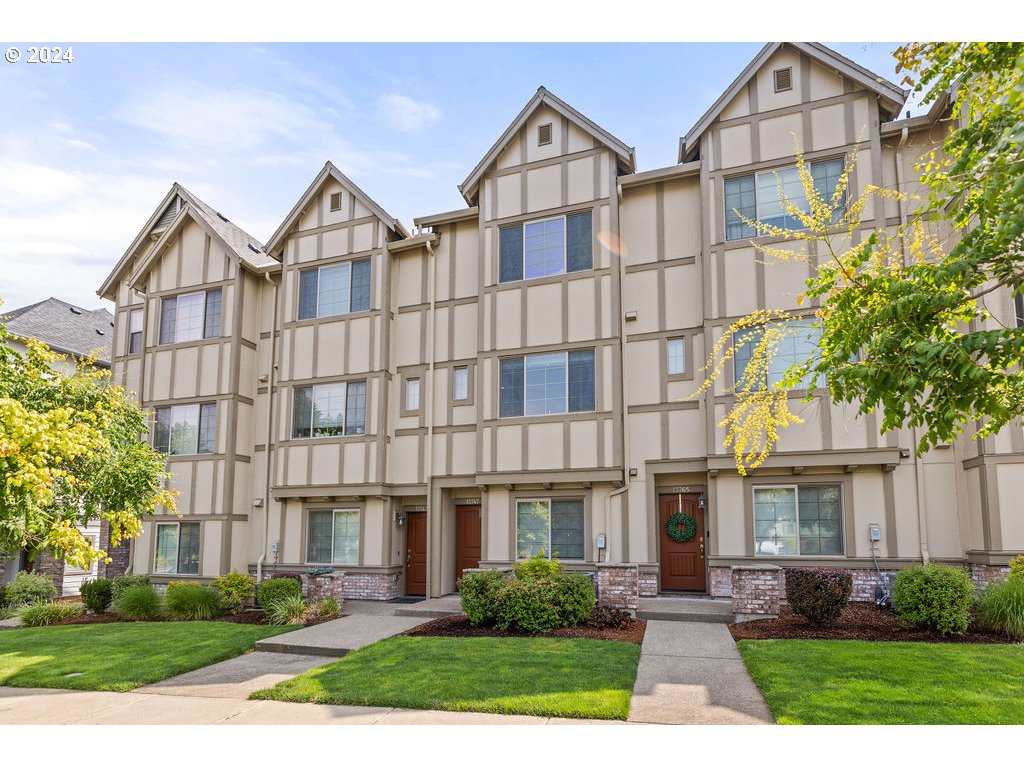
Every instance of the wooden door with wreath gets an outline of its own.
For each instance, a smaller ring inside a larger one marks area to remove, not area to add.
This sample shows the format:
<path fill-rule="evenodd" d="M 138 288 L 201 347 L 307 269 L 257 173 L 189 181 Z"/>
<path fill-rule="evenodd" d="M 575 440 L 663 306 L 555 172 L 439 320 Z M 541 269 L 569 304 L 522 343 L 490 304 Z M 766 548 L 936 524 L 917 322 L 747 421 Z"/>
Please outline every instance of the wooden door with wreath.
<path fill-rule="evenodd" d="M 680 494 L 664 494 L 659 496 L 660 562 L 661 590 L 666 591 L 676 590 L 683 591 L 706 592 L 707 586 L 705 548 L 705 530 L 704 511 L 699 507 L 700 494 L 684 493 Z"/>

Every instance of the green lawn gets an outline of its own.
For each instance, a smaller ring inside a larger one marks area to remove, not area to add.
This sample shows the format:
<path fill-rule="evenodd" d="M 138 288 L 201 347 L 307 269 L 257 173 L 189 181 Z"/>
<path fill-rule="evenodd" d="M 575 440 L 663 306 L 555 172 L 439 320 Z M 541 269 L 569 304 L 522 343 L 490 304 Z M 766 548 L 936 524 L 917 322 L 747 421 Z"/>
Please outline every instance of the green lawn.
<path fill-rule="evenodd" d="M 295 628 L 238 624 L 223 622 L 126 622 L 120 623 L 24 628 L 0 631 L 0 686 L 61 688 L 88 690 L 126 691 L 236 656 L 252 648 L 256 641 Z"/>
<path fill-rule="evenodd" d="M 747 640 L 737 643 L 747 667 L 780 724 L 1024 724 L 1024 645 L 1002 645 L 806 640 Z"/>
<path fill-rule="evenodd" d="M 287 701 L 585 718 L 627 719 L 641 646 L 629 643 L 583 639 L 543 638 L 473 638 L 395 637 L 365 647 L 333 663 L 253 694 L 251 698 Z"/>

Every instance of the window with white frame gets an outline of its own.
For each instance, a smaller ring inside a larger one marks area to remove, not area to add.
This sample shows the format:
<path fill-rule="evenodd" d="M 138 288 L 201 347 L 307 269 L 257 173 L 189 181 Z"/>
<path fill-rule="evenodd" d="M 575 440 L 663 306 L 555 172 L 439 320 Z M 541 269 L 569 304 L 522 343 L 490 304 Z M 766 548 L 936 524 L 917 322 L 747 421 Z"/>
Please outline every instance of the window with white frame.
<path fill-rule="evenodd" d="M 159 407 L 155 409 L 155 417 L 153 447 L 158 451 L 172 455 L 206 454 L 215 452 L 216 428 L 216 403 L 202 403 L 200 404 L 187 404 Z"/>
<path fill-rule="evenodd" d="M 766 385 L 773 386 L 784 380 L 787 369 L 791 366 L 813 358 L 817 353 L 822 328 L 815 325 L 813 320 L 801 319 L 772 323 L 757 327 L 737 331 L 734 337 L 735 350 L 734 357 L 734 381 L 739 385 L 758 345 L 764 337 L 766 326 L 780 330 L 780 339 L 769 350 L 769 356 Z M 801 387 L 806 389 L 812 386 L 822 387 L 826 384 L 822 375 L 815 381 L 801 381 Z"/>
<path fill-rule="evenodd" d="M 530 499 L 516 501 L 516 524 L 517 558 L 522 559 L 532 557 L 542 552 L 549 558 L 554 557 L 580 560 L 584 558 L 584 499 Z"/>
<path fill-rule="evenodd" d="M 216 337 L 221 335 L 222 291 L 218 289 L 194 292 L 161 298 L 161 318 L 159 340 L 159 344 L 170 344 Z"/>
<path fill-rule="evenodd" d="M 666 349 L 667 359 L 667 371 L 668 375 L 683 375 L 686 371 L 685 339 L 681 338 L 667 339 Z"/>
<path fill-rule="evenodd" d="M 801 484 L 797 485 L 753 487 L 754 534 L 755 554 L 763 556 L 842 555 L 842 503 L 841 484 Z"/>
<path fill-rule="evenodd" d="M 726 239 L 731 240 L 756 237 L 757 233 L 755 227 L 748 225 L 742 217 L 787 230 L 799 230 L 805 227 L 798 217 L 787 213 L 787 201 L 806 213 L 810 208 L 796 167 L 792 166 L 739 177 L 725 179 L 725 205 Z M 827 203 L 831 202 L 844 167 L 844 158 L 808 162 L 815 190 Z M 841 217 L 842 203 L 834 214 L 834 221 Z"/>
<path fill-rule="evenodd" d="M 318 564 L 359 564 L 359 538 L 360 514 L 358 509 L 333 509 L 331 510 L 311 510 L 308 514 L 308 539 L 307 562 Z"/>
<path fill-rule="evenodd" d="M 420 408 L 420 388 L 421 380 L 418 378 L 410 378 L 405 380 L 405 391 L 404 412 L 418 412 Z"/>
<path fill-rule="evenodd" d="M 129 328 L 127 354 L 136 354 L 142 352 L 143 328 L 143 309 L 130 310 L 129 317 Z"/>
<path fill-rule="evenodd" d="M 589 350 L 543 353 L 500 359 L 499 417 L 542 415 L 591 411 L 595 410 L 595 351 Z"/>
<path fill-rule="evenodd" d="M 526 222 L 500 228 L 500 251 L 499 282 L 505 282 L 536 278 L 591 269 L 593 265 L 592 244 L 592 211 L 585 211 L 534 221 Z"/>
<path fill-rule="evenodd" d="M 452 395 L 452 399 L 456 401 L 468 400 L 468 366 L 458 366 L 453 369 Z"/>
<path fill-rule="evenodd" d="M 156 547 L 154 563 L 154 573 L 169 574 L 199 574 L 199 553 L 200 523 L 158 523 L 156 527 Z"/>
<path fill-rule="evenodd" d="M 368 310 L 370 305 L 370 259 L 360 259 L 339 264 L 300 271 L 299 287 L 298 320 L 343 314 Z"/>
<path fill-rule="evenodd" d="M 353 381 L 294 388 L 292 438 L 313 438 L 364 434 L 366 413 L 366 381 Z"/>

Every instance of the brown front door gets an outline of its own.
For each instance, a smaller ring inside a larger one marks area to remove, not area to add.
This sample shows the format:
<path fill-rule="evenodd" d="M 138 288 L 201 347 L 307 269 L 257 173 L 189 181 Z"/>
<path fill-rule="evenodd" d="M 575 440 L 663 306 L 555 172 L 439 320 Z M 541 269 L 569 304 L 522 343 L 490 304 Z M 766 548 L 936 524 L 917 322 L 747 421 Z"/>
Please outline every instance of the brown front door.
<path fill-rule="evenodd" d="M 700 494 L 668 494 L 659 496 L 659 521 L 661 590 L 669 590 L 706 591 L 706 574 L 704 548 L 705 538 L 705 528 L 703 510 L 699 508 Z M 672 515 L 680 511 L 693 517 L 697 524 L 697 530 L 692 539 L 683 543 L 677 542 L 667 534 L 667 522 Z"/>
<path fill-rule="evenodd" d="M 456 567 L 455 576 L 456 580 L 461 579 L 464 569 L 478 568 L 481 552 L 481 509 L 479 505 L 458 505 L 456 509 L 456 546 L 455 553 Z"/>
<path fill-rule="evenodd" d="M 406 595 L 426 595 L 427 557 L 427 519 L 426 512 L 408 512 L 407 517 L 407 549 L 406 572 Z"/>

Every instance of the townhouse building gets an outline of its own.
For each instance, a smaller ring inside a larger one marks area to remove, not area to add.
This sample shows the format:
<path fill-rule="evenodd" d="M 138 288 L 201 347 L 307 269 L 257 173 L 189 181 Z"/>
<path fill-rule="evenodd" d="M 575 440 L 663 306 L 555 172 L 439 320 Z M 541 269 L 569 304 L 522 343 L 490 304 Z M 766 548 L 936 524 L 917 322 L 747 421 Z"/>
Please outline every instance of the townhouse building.
<path fill-rule="evenodd" d="M 167 453 L 182 517 L 158 513 L 133 545 L 132 569 L 162 578 L 210 578 L 233 569 L 264 573 L 326 568 L 341 574 L 347 598 L 449 594 L 466 568 L 501 568 L 541 551 L 581 570 L 612 573 L 642 596 L 674 591 L 728 596 L 735 571 L 753 564 L 840 566 L 856 572 L 855 598 L 868 599 L 881 574 L 927 558 L 965 564 L 984 582 L 1024 548 L 1024 435 L 1019 424 L 982 440 L 962 439 L 916 458 L 914 430 L 880 433 L 877 418 L 831 402 L 823 389 L 790 393 L 804 422 L 785 431 L 777 451 L 749 477 L 738 474 L 720 423 L 731 401 L 732 366 L 710 391 L 695 398 L 707 353 L 733 320 L 761 308 L 812 315 L 815 305 L 798 305 L 809 262 L 764 263 L 739 213 L 790 228 L 778 196 L 779 181 L 795 197 L 795 146 L 802 147 L 816 182 L 831 191 L 848 155 L 857 152 L 850 194 L 871 185 L 920 192 L 915 161 L 940 143 L 951 122 L 946 102 L 919 117 L 899 119 L 907 93 L 818 43 L 769 43 L 680 141 L 677 165 L 638 172 L 634 150 L 542 86 L 459 186 L 465 208 L 416 218 L 411 232 L 328 162 L 264 245 L 178 184 L 171 187 L 98 293 L 115 301 L 114 376 L 155 413 L 151 439 Z M 855 241 L 908 220 L 920 202 L 870 203 Z M 1021 323 L 1024 313 L 1007 290 L 991 294 L 992 322 Z M 814 330 L 803 326 L 779 356 L 782 368 L 814 346 Z M 697 526 L 687 541 L 669 533 L 681 512 Z"/>

